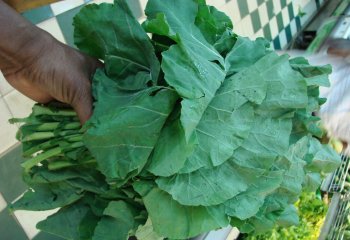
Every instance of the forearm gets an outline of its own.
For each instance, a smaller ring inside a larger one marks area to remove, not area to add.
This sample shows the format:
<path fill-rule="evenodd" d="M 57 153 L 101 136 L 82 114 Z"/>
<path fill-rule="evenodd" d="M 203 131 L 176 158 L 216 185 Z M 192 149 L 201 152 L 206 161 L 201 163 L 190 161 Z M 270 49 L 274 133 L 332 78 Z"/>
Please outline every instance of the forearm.
<path fill-rule="evenodd" d="M 23 11 L 37 7 L 48 4 L 53 2 L 57 2 L 57 0 L 30 0 L 32 1 L 24 0 L 4 0 L 6 3 L 15 9 L 19 12 L 23 12 Z"/>
<path fill-rule="evenodd" d="M 47 33 L 37 27 L 26 20 L 9 6 L 0 0 L 0 67 L 0 71 L 14 65 L 23 63 L 24 59 L 31 54 L 36 54 L 32 51 L 37 51 L 40 43 L 39 39 L 44 39 L 49 37 Z"/>

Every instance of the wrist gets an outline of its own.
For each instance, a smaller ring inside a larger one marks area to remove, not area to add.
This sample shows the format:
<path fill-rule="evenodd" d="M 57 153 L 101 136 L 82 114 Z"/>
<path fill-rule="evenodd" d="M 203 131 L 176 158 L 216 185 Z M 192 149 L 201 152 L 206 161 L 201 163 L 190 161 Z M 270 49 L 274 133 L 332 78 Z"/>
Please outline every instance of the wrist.
<path fill-rule="evenodd" d="M 28 58 L 32 57 L 37 55 L 43 45 L 46 45 L 50 41 L 52 37 L 47 33 L 29 22 L 0 0 L 0 35 L 2 36 L 0 42 L 0 70 L 5 71 L 9 68 L 23 67 L 22 66 L 23 63 L 28 62 Z"/>

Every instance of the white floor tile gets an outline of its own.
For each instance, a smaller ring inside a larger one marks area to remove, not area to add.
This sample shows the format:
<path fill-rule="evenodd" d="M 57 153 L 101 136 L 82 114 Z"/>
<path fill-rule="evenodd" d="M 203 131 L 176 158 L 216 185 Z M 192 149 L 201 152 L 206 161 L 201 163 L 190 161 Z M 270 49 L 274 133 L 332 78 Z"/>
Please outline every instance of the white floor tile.
<path fill-rule="evenodd" d="M 241 19 L 240 18 L 240 12 L 238 6 L 238 4 L 236 0 L 233 0 L 217 9 L 223 12 L 230 17 L 231 20 L 233 24 L 234 30 L 235 32 L 235 27 Z"/>
<path fill-rule="evenodd" d="M 297 28 L 295 19 L 293 19 L 290 24 L 291 28 L 291 32 L 292 36 L 296 36 L 295 35 L 297 32 Z"/>
<path fill-rule="evenodd" d="M 279 36 L 281 47 L 281 49 L 285 49 L 285 48 L 287 45 L 288 44 L 286 36 L 285 30 L 282 30 Z"/>
<path fill-rule="evenodd" d="M 269 21 L 267 7 L 266 8 L 266 3 L 263 3 L 259 8 L 258 10 L 259 12 L 260 21 L 262 26 L 265 26 Z"/>
<path fill-rule="evenodd" d="M 4 99 L 10 111 L 15 118 L 23 118 L 28 116 L 31 112 L 32 108 L 35 103 L 35 102 L 22 94 L 16 90 L 15 90 L 5 96 Z"/>
<path fill-rule="evenodd" d="M 240 36 L 244 37 L 248 37 L 247 36 L 245 32 L 244 26 L 239 22 L 239 23 L 234 25 L 234 33 L 235 33 Z"/>
<path fill-rule="evenodd" d="M 94 1 L 89 2 L 89 4 L 94 3 L 98 4 L 103 3 L 112 3 L 115 1 L 111 0 L 92 0 Z"/>
<path fill-rule="evenodd" d="M 254 11 L 256 8 L 257 10 L 258 5 L 257 1 L 253 1 L 249 0 L 247 2 L 249 11 L 250 13 Z"/>
<path fill-rule="evenodd" d="M 311 2 L 316 2 L 312 0 L 298 0 L 299 4 L 302 8 L 304 7 Z"/>
<path fill-rule="evenodd" d="M 12 124 L 9 123 L 8 120 L 13 117 L 10 112 L 5 102 L 1 97 L 0 99 L 0 149 L 0 154 L 2 153 L 15 144 L 16 144 L 17 140 L 15 138 L 17 130 L 18 130 L 16 125 Z"/>
<path fill-rule="evenodd" d="M 278 28 L 276 17 L 273 17 L 270 22 L 269 25 L 270 23 L 270 27 L 272 39 L 274 39 L 278 34 L 279 33 Z"/>
<path fill-rule="evenodd" d="M 247 16 L 243 19 L 242 20 L 240 23 L 243 28 L 244 28 L 245 34 L 247 37 L 252 38 L 254 37 L 254 31 L 250 15 Z"/>
<path fill-rule="evenodd" d="M 81 5 L 85 3 L 84 2 L 83 0 L 64 0 L 66 1 L 61 1 L 51 4 L 51 8 L 55 16 L 57 16 L 57 15 L 72 9 Z"/>
<path fill-rule="evenodd" d="M 263 29 L 261 29 L 256 33 L 255 33 L 254 37 L 255 39 L 259 37 L 264 37 Z"/>
<path fill-rule="evenodd" d="M 236 228 L 232 228 L 231 232 L 229 234 L 226 239 L 227 240 L 234 240 L 238 238 L 240 233 L 238 229 Z"/>
<path fill-rule="evenodd" d="M 61 42 L 65 43 L 65 40 L 62 32 L 60 27 L 59 26 L 57 21 L 56 18 L 52 18 L 38 24 L 37 26 L 44 30 L 48 32 L 58 40 Z"/>
<path fill-rule="evenodd" d="M 139 0 L 140 5 L 142 10 L 144 11 L 146 7 L 148 0 Z"/>
<path fill-rule="evenodd" d="M 3 96 L 10 92 L 10 91 L 14 89 L 13 88 L 5 79 L 3 75 L 0 70 L 0 96 Z"/>
<path fill-rule="evenodd" d="M 7 203 L 6 202 L 0 192 L 0 212 L 1 212 L 7 207 Z"/>
<path fill-rule="evenodd" d="M 138 21 L 141 25 L 146 19 L 146 17 L 142 17 L 138 19 Z"/>
<path fill-rule="evenodd" d="M 281 10 L 281 5 L 280 0 L 272 0 L 273 2 L 274 12 L 276 16 Z"/>
<path fill-rule="evenodd" d="M 232 228 L 231 226 L 224 228 L 214 231 L 210 231 L 206 237 L 205 236 L 204 240 L 222 240 L 227 239 L 227 237 L 229 234 Z"/>
<path fill-rule="evenodd" d="M 57 209 L 53 210 L 45 211 L 23 211 L 21 210 L 13 212 L 15 216 L 25 232 L 29 239 L 31 239 L 36 236 L 39 232 L 38 228 L 37 230 L 36 228 L 36 224 L 41 221 L 45 219 L 50 215 L 51 215 L 59 210 Z"/>
<path fill-rule="evenodd" d="M 297 16 L 299 11 L 300 6 L 301 7 L 300 3 L 297 2 L 297 0 L 292 2 L 294 3 L 292 4 L 293 8 L 294 15 Z"/>
<path fill-rule="evenodd" d="M 285 28 L 290 22 L 288 8 L 284 8 L 282 11 L 282 17 L 284 25 Z"/>
<path fill-rule="evenodd" d="M 301 25 L 304 25 L 314 14 L 317 10 L 317 6 L 315 1 L 311 1 L 303 7 L 302 10 L 305 14 L 302 18 L 301 16 Z"/>
<path fill-rule="evenodd" d="M 225 5 L 226 1 L 224 0 L 208 0 L 206 1 L 207 5 L 213 6 L 217 8 L 221 7 L 221 6 Z"/>

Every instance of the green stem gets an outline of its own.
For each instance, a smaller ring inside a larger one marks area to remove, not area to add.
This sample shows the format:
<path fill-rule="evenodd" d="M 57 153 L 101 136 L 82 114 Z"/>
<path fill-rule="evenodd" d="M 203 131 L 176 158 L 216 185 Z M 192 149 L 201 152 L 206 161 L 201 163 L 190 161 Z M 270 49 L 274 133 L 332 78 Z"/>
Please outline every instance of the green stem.
<path fill-rule="evenodd" d="M 25 170 L 27 172 L 33 167 L 39 163 L 49 158 L 57 155 L 61 153 L 62 151 L 60 147 L 56 147 L 36 156 L 36 157 L 30 159 L 21 164 L 21 165 Z"/>
<path fill-rule="evenodd" d="M 76 148 L 82 147 L 84 146 L 83 142 L 75 142 L 71 143 L 68 147 L 64 147 L 63 150 L 66 152 Z"/>
<path fill-rule="evenodd" d="M 83 135 L 79 134 L 75 135 L 74 135 L 66 138 L 67 141 L 70 142 L 81 142 L 83 139 Z"/>
<path fill-rule="evenodd" d="M 67 130 L 80 129 L 81 125 L 79 122 L 71 122 L 73 123 L 69 123 L 65 125 L 64 125 L 63 129 Z"/>
<path fill-rule="evenodd" d="M 59 144 L 57 143 L 59 142 L 50 140 L 45 142 L 44 142 L 33 147 L 28 149 L 24 152 L 23 151 L 23 156 L 28 157 L 37 152 L 42 150 L 46 150 L 46 149 L 55 147 Z"/>
<path fill-rule="evenodd" d="M 33 108 L 33 112 L 32 114 L 36 116 L 42 115 L 57 116 L 76 116 L 76 114 L 74 110 L 70 109 L 54 109 L 47 107 L 46 107 L 39 105 L 35 105 Z"/>
<path fill-rule="evenodd" d="M 52 138 L 55 136 L 53 132 L 35 132 L 33 133 L 28 135 L 22 138 L 21 141 L 24 142 L 32 141 L 37 140 L 44 140 Z"/>
<path fill-rule="evenodd" d="M 78 164 L 66 161 L 53 161 L 48 164 L 48 169 L 51 170 L 57 170 L 68 167 L 77 165 Z"/>

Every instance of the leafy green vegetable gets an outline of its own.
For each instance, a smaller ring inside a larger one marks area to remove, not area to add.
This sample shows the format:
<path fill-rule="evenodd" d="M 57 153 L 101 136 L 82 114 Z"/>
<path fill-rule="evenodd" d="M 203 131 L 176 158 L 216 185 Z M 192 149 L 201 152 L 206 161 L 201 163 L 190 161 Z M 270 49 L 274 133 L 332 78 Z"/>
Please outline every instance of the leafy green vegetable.
<path fill-rule="evenodd" d="M 73 110 L 49 106 L 35 105 L 29 118 L 12 120 L 23 123 L 17 136 L 23 145 L 23 154 L 27 159 L 22 165 L 24 169 L 23 175 L 29 189 L 22 198 L 12 205 L 12 209 L 41 210 L 60 208 L 58 212 L 38 224 L 38 228 L 67 239 L 126 239 L 135 235 L 139 240 L 162 239 L 186 239 L 230 224 L 239 228 L 243 233 L 260 234 L 278 225 L 286 227 L 298 223 L 297 211 L 292 205 L 298 200 L 303 189 L 313 190 L 319 186 L 321 174 L 335 170 L 341 159 L 329 148 L 316 140 L 322 133 L 317 124 L 320 119 L 312 115 L 325 100 L 319 98 L 319 87 L 328 85 L 329 66 L 313 67 L 303 58 L 290 59 L 287 55 L 280 56 L 270 50 L 267 40 L 259 38 L 254 41 L 235 35 L 232 23 L 226 15 L 213 7 L 207 6 L 204 0 L 149 0 L 145 11 L 147 18 L 141 26 L 134 17 L 124 0 L 115 0 L 114 4 L 86 5 L 74 19 L 76 45 L 84 52 L 104 61 L 105 67 L 96 71 L 92 83 L 94 102 L 94 113 L 90 120 L 81 128 Z"/>

